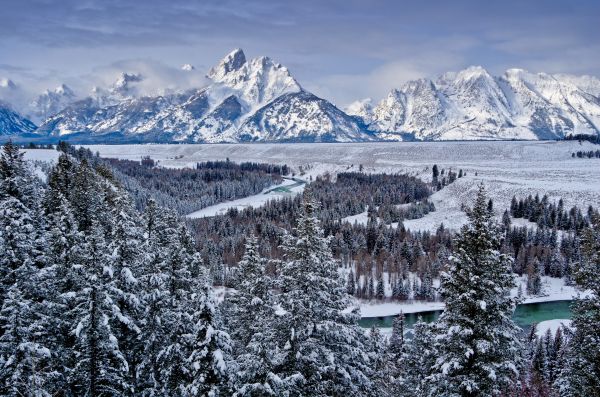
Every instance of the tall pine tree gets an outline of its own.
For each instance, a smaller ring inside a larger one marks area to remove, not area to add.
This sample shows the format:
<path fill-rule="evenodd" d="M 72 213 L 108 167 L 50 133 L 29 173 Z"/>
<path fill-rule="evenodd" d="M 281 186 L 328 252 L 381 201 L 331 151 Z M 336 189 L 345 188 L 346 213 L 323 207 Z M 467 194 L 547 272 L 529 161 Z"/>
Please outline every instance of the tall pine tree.
<path fill-rule="evenodd" d="M 468 213 L 469 223 L 463 227 L 455 242 L 455 251 L 449 270 L 442 278 L 442 292 L 446 306 L 436 325 L 436 360 L 430 380 L 431 396 L 492 396 L 499 395 L 510 386 L 518 374 L 520 345 L 518 336 L 520 331 L 511 318 L 515 308 L 515 300 L 509 296 L 514 283 L 511 267 L 513 261 L 501 252 L 501 233 L 487 205 L 487 199 L 484 188 L 480 186 L 473 208 Z"/>

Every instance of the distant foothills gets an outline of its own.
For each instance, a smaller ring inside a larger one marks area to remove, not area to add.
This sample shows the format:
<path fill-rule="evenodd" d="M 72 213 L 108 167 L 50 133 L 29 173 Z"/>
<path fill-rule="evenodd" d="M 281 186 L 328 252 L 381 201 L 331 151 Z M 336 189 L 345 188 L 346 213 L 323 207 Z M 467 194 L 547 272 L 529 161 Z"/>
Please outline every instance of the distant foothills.
<path fill-rule="evenodd" d="M 433 80 L 421 79 L 408 82 L 398 89 L 394 89 L 379 104 L 367 99 L 359 100 L 342 109 L 304 89 L 285 67 L 264 56 L 248 60 L 241 49 L 235 49 L 207 72 L 205 86 L 178 91 L 165 89 L 157 96 L 141 95 L 137 87 L 145 78 L 140 73 L 123 72 L 110 87 L 95 87 L 88 95 L 79 95 L 63 84 L 21 105 L 4 100 L 0 102 L 0 139 L 5 140 L 46 143 L 65 140 L 75 143 L 212 143 L 263 142 L 353 142 L 419 140 L 541 140 L 562 139 L 575 136 L 600 136 L 600 79 L 595 77 L 540 73 L 534 74 L 521 69 L 510 69 L 500 76 L 492 76 L 483 67 L 473 66 L 458 72 L 446 73 Z M 11 80 L 4 78 L 0 80 L 0 98 L 10 98 L 10 92 L 20 88 Z M 193 67 L 185 65 L 181 72 L 193 72 Z"/>

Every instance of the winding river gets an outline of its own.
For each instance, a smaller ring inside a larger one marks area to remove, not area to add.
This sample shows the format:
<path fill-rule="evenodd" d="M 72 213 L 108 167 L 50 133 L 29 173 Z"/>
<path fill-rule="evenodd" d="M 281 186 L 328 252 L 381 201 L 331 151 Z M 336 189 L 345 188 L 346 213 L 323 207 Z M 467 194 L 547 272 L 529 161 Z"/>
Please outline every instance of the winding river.
<path fill-rule="evenodd" d="M 570 301 L 553 301 L 551 302 L 545 302 L 524 304 L 517 306 L 513 318 L 517 325 L 526 330 L 530 328 L 533 323 L 555 319 L 571 319 Z M 410 329 L 416 322 L 420 315 L 425 322 L 431 322 L 437 319 L 442 312 L 440 309 L 436 311 L 430 311 L 415 313 L 405 314 L 405 326 Z M 360 325 L 365 328 L 369 328 L 374 325 L 381 328 L 391 328 L 395 316 L 387 316 L 383 317 L 379 317 L 361 318 Z"/>

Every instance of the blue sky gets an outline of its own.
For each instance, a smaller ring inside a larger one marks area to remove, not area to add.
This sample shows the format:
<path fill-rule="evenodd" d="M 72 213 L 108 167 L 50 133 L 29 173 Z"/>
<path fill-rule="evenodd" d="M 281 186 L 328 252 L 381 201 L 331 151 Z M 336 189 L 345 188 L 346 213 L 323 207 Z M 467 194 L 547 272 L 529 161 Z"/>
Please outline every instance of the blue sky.
<path fill-rule="evenodd" d="M 2 0 L 0 17 L 0 77 L 10 78 L 20 85 L 42 89 L 65 81 L 83 91 L 93 84 L 110 81 L 119 70 L 137 71 L 154 76 L 158 84 L 174 81 L 173 85 L 190 83 L 174 77 L 183 63 L 190 63 L 203 73 L 233 48 L 242 47 L 248 57 L 266 55 L 287 66 L 304 87 L 341 105 L 369 96 L 378 101 L 388 91 L 413 78 L 434 76 L 445 71 L 458 70 L 470 65 L 480 65 L 497 74 L 512 66 L 537 71 L 600 75 L 600 1 L 516 1 L 391 1 L 378 0 L 364 1 L 347 0 L 341 1 L 283 1 L 220 0 L 216 1 L 142 0 Z"/>

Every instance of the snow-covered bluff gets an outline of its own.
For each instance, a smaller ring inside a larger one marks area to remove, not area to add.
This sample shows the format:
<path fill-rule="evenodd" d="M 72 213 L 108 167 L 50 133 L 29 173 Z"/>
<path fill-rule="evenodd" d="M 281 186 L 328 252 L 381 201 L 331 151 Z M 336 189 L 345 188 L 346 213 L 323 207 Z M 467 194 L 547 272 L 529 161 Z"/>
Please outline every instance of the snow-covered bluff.
<path fill-rule="evenodd" d="M 520 69 L 508 69 L 502 76 L 494 77 L 481 67 L 470 67 L 457 73 L 447 73 L 434 80 L 422 79 L 408 82 L 399 89 L 394 89 L 376 106 L 366 106 L 367 102 L 359 101 L 346 108 L 347 113 L 361 118 L 380 139 L 399 139 L 399 133 L 409 133 L 422 140 L 525 139 L 555 139 L 574 134 L 600 134 L 600 80 L 587 76 L 552 75 L 543 73 L 534 74 Z"/>
<path fill-rule="evenodd" d="M 114 84 L 109 101 L 103 96 L 91 97 L 72 103 L 60 112 L 48 118 L 39 128 L 39 132 L 51 136 L 67 136 L 74 133 L 83 133 L 102 141 L 103 135 L 118 132 L 130 140 L 149 141 L 208 142 L 271 141 L 279 140 L 328 141 L 360 141 L 373 139 L 358 119 L 349 116 L 330 103 L 304 90 L 292 76 L 287 68 L 266 57 L 261 57 L 247 60 L 242 49 L 235 49 L 208 72 L 209 85 L 185 92 L 151 97 L 128 96 L 121 88 L 137 80 L 128 74 L 121 79 L 125 84 Z"/>

